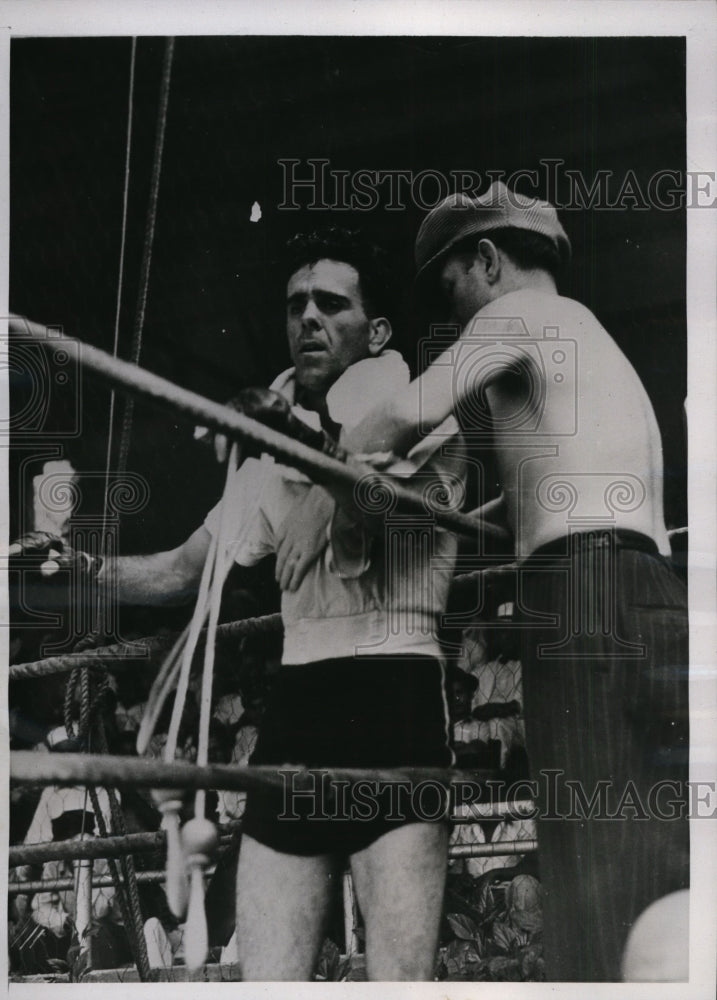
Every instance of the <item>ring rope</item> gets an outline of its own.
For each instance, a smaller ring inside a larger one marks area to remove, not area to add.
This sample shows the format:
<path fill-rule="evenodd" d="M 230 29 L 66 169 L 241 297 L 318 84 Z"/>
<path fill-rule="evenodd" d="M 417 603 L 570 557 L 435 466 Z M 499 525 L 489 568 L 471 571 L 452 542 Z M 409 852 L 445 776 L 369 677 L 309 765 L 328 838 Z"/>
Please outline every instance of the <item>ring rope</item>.
<path fill-rule="evenodd" d="M 241 787 L 248 788 L 255 784 L 275 785 L 279 779 L 283 784 L 287 773 L 297 776 L 300 783 L 316 777 L 303 768 L 237 767 L 222 765 L 188 765 L 181 762 L 161 763 L 153 760 L 81 755 L 48 755 L 39 762 L 35 753 L 25 751 L 11 754 L 11 779 L 39 783 L 87 783 L 104 838 L 37 845 L 25 845 L 9 852 L 10 865 L 38 863 L 46 852 L 76 856 L 88 849 L 108 861 L 113 877 L 104 884 L 113 884 L 117 888 L 127 924 L 141 922 L 132 848 L 155 850 L 169 836 L 145 835 L 114 837 L 127 888 L 135 889 L 126 902 L 116 874 L 116 864 L 111 855 L 96 800 L 95 782 L 114 787 L 124 785 L 175 788 L 237 788 L 237 779 L 241 778 Z M 210 860 L 201 847 L 195 847 L 187 860 L 191 876 L 187 928 L 191 930 L 187 942 L 186 960 L 188 968 L 196 970 L 207 960 L 208 936 L 204 904 L 205 878 Z M 333 768 L 322 771 L 329 779 L 421 782 L 431 779 L 447 785 L 468 779 L 476 784 L 481 772 L 459 772 L 438 768 L 414 768 L 390 770 Z M 536 840 L 484 844 L 450 845 L 448 858 L 524 855 L 538 849 Z M 521 802 L 485 805 L 463 821 L 475 820 L 481 812 L 493 819 L 511 812 L 518 815 L 533 807 L 531 802 Z M 151 975 L 143 941 L 136 940 L 133 951 L 140 978 L 145 981 Z M 168 898 L 170 894 L 170 870 L 168 865 L 164 883 Z M 237 837 L 235 831 L 227 838 L 233 843 Z M 18 884 L 17 892 L 22 892 L 22 884 Z"/>
<path fill-rule="evenodd" d="M 200 766 L 184 761 L 176 760 L 170 764 L 152 759 L 103 754 L 90 755 L 70 753 L 39 754 L 33 751 L 13 751 L 10 755 L 10 777 L 13 782 L 32 784 L 82 785 L 87 784 L 117 787 L 139 787 L 185 789 L 210 788 L 218 790 L 242 791 L 270 787 L 285 789 L 288 777 L 293 776 L 294 787 L 301 788 L 309 781 L 314 782 L 312 771 L 327 775 L 327 780 L 354 782 L 360 780 L 380 783 L 395 782 L 417 783 L 430 781 L 450 786 L 473 782 L 478 790 L 480 783 L 495 777 L 494 769 L 474 769 L 470 771 L 435 767 L 363 768 L 330 767 L 308 769 L 294 765 L 279 768 L 268 765 L 209 764 Z"/>
<path fill-rule="evenodd" d="M 74 887 L 74 879 L 70 876 L 48 879 L 41 879 L 13 882 L 8 885 L 8 895 L 28 895 L 38 893 L 72 891 Z M 165 878 L 165 871 L 151 870 L 137 873 L 137 880 L 139 884 L 161 884 Z M 112 876 L 104 875 L 97 875 L 92 878 L 92 889 L 114 887 L 114 882 Z"/>
<path fill-rule="evenodd" d="M 516 841 L 502 841 L 495 843 L 454 844 L 449 846 L 448 859 L 486 857 L 529 853 L 537 851 L 537 840 L 532 837 Z M 65 878 L 29 880 L 8 883 L 8 894 L 13 895 L 72 890 L 75 881 L 70 877 Z M 136 873 L 138 884 L 163 884 L 167 878 L 164 870 L 149 870 Z M 111 876 L 98 876 L 93 877 L 92 884 L 93 888 L 111 887 L 114 883 Z M 48 856 L 47 860 L 54 859 Z"/>
<path fill-rule="evenodd" d="M 166 833 L 162 829 L 152 832 L 143 832 L 103 838 L 92 837 L 80 840 L 52 841 L 10 846 L 8 850 L 8 867 L 35 866 L 51 861 L 93 860 L 119 857 L 126 853 L 136 854 L 162 851 L 166 845 Z M 448 818 L 454 826 L 470 825 L 487 820 L 520 819 L 535 817 L 535 804 L 530 800 L 516 800 L 511 802 L 489 803 L 471 803 L 469 813 L 453 814 Z M 219 827 L 219 841 L 221 846 L 227 846 L 241 829 L 241 820 Z M 142 873 L 137 871 L 136 876 L 140 882 Z"/>
<path fill-rule="evenodd" d="M 37 678 L 68 672 L 79 666 L 88 666 L 103 668 L 138 659 L 149 659 L 164 652 L 176 642 L 176 634 L 165 636 L 150 636 L 86 650 L 9 666 L 8 681 L 16 681 Z M 281 614 L 277 612 L 266 615 L 237 620 L 219 625 L 217 629 L 217 640 L 228 641 L 254 635 L 280 632 L 283 626 Z M 497 564 L 455 576 L 452 582 L 452 589 L 466 587 L 483 578 L 490 579 L 509 575 L 521 567 L 519 562 Z M 686 534 L 688 527 L 681 527 L 667 531 L 670 538 Z"/>
<path fill-rule="evenodd" d="M 320 486 L 334 481 L 355 488 L 361 483 L 368 493 L 379 492 L 403 513 L 415 513 L 425 518 L 426 510 L 424 499 L 398 484 L 392 479 L 354 461 L 345 464 L 229 408 L 222 406 L 156 375 L 88 344 L 65 337 L 50 336 L 47 327 L 14 314 L 9 319 L 9 332 L 31 337 L 41 343 L 52 353 L 63 352 L 68 341 L 79 345 L 79 361 L 88 370 L 133 393 L 143 395 L 190 418 L 196 423 L 224 433 L 233 440 L 246 438 L 272 455 L 306 473 Z M 438 509 L 432 512 L 437 525 L 473 539 L 503 536 L 503 532 L 489 523 L 456 511 Z M 680 528 L 672 534 L 682 533 Z"/>
<path fill-rule="evenodd" d="M 16 845 L 10 847 L 8 851 L 8 864 L 10 868 L 24 866 L 34 866 L 53 860 L 92 860 L 120 857 L 124 854 L 150 853 L 163 850 L 166 845 L 166 832 L 161 830 L 103 837 L 89 837 L 81 840 L 53 841 Z M 233 834 L 231 828 L 224 828 L 220 837 L 222 843 L 228 842 Z"/>
<path fill-rule="evenodd" d="M 449 859 L 488 857 L 533 853 L 538 851 L 538 841 L 534 838 L 524 840 L 508 841 L 502 841 L 495 843 L 461 844 L 450 845 L 448 854 Z"/>
<path fill-rule="evenodd" d="M 104 668 L 130 660 L 147 659 L 167 651 L 177 641 L 177 634 L 166 636 L 151 636 L 95 648 L 9 666 L 8 681 L 15 681 L 42 677 L 71 671 L 76 667 L 88 665 L 93 667 Z M 217 640 L 227 641 L 255 635 L 279 632 L 283 627 L 281 614 L 277 612 L 221 624 L 217 627 Z M 490 578 L 508 574 L 516 569 L 518 563 L 504 563 L 455 576 L 452 583 L 453 588 L 467 587 L 483 577 Z"/>
<path fill-rule="evenodd" d="M 496 843 L 450 844 L 448 851 L 448 859 L 486 857 L 500 855 L 525 854 L 537 851 L 537 840 L 532 837 L 516 841 L 501 841 Z M 72 890 L 74 883 L 71 877 L 31 880 L 8 883 L 8 894 L 13 895 Z M 149 870 L 136 873 L 138 884 L 163 884 L 166 879 L 166 872 L 162 870 Z M 114 883 L 111 876 L 93 876 L 92 884 L 93 888 L 111 887 Z M 48 854 L 47 860 L 54 860 Z"/>
<path fill-rule="evenodd" d="M 67 673 L 80 666 L 86 666 L 105 669 L 112 665 L 121 665 L 141 659 L 146 660 L 165 652 L 176 642 L 177 635 L 153 636 L 86 650 L 78 653 L 69 653 L 21 664 L 9 666 L 8 679 L 14 681 L 45 677 L 54 674 Z M 279 613 L 227 623 L 218 627 L 217 633 L 219 640 L 232 640 L 251 635 L 274 633 L 282 629 L 282 619 Z"/>
<path fill-rule="evenodd" d="M 360 484 L 365 495 L 380 496 L 382 504 L 401 512 L 426 516 L 425 499 L 399 484 L 392 478 L 354 460 L 345 464 L 318 451 L 247 416 L 180 387 L 170 381 L 88 344 L 65 337 L 49 336 L 45 326 L 18 316 L 10 316 L 9 331 L 40 341 L 50 352 L 67 351 L 67 341 L 79 345 L 78 359 L 85 369 L 133 393 L 145 396 L 159 404 L 181 413 L 194 423 L 223 433 L 233 440 L 246 438 L 280 460 L 299 469 L 320 485 L 337 482 L 354 489 Z M 503 531 L 488 523 L 456 511 L 439 508 L 431 511 L 437 525 L 472 539 L 504 536 Z"/>

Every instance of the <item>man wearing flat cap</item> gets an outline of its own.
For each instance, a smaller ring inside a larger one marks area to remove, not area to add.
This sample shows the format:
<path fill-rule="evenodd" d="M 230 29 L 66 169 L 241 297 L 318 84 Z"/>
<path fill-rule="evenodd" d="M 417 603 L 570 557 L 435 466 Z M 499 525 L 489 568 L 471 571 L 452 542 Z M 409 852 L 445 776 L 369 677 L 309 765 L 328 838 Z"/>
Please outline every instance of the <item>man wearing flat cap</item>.
<path fill-rule="evenodd" d="M 482 197 L 450 196 L 430 212 L 421 225 L 415 248 L 419 280 L 443 296 L 446 319 L 458 327 L 459 335 L 409 388 L 397 392 L 345 437 L 349 451 L 405 451 L 454 411 L 472 440 L 490 442 L 495 454 L 503 493 L 482 511 L 504 519 L 513 535 L 519 568 L 515 615 L 521 636 L 527 748 L 537 791 L 539 863 L 544 890 L 545 954 L 548 979 L 566 981 L 619 980 L 625 939 L 634 920 L 655 899 L 689 884 L 689 848 L 686 802 L 688 740 L 686 592 L 669 561 L 669 542 L 664 521 L 662 447 L 654 411 L 636 371 L 590 310 L 557 292 L 557 276 L 570 255 L 570 244 L 553 205 L 521 196 L 498 181 Z"/>

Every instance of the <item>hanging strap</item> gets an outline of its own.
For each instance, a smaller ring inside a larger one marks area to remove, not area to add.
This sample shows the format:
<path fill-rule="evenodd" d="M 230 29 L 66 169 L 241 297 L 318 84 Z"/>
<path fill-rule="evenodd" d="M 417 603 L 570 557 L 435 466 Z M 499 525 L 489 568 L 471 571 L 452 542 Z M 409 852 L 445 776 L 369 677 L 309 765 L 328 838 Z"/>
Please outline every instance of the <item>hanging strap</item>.
<path fill-rule="evenodd" d="M 174 48 L 174 37 L 166 39 L 160 87 L 153 162 L 144 238 L 139 288 L 129 360 L 138 365 L 141 351 L 156 223 L 162 161 L 164 146 Z M 134 401 L 130 396 L 126 401 L 123 417 L 117 466 L 120 473 L 126 469 L 131 435 Z"/>
<path fill-rule="evenodd" d="M 126 141 L 121 236 L 113 344 L 113 356 L 118 357 L 121 307 L 123 295 L 130 175 L 134 105 L 134 94 L 137 38 L 133 36 L 131 43 Z M 109 482 L 114 424 L 114 415 L 116 400 L 116 388 L 111 389 L 105 469 L 105 484 L 103 506 L 103 519 L 102 542 L 104 548 L 108 506 Z"/>
<path fill-rule="evenodd" d="M 196 604 L 192 619 L 170 654 L 153 687 L 138 738 L 138 752 L 145 751 L 165 699 L 175 682 L 177 688 L 163 756 L 166 763 L 174 762 L 194 656 L 199 638 L 208 614 L 210 619 L 206 642 L 203 671 L 198 748 L 198 763 L 207 761 L 216 632 L 224 582 L 232 560 L 230 502 L 229 498 L 231 482 L 236 470 L 238 447 L 235 442 L 230 452 L 224 491 L 221 502 L 219 530 L 212 537 L 203 570 Z M 193 846 L 189 850 L 180 832 L 181 795 L 164 791 L 154 796 L 163 817 L 162 825 L 167 837 L 166 887 L 170 910 L 181 919 L 188 910 L 185 955 L 189 968 L 197 968 L 205 961 L 207 932 L 203 906 L 204 886 L 203 871 L 209 863 L 216 835 L 215 828 L 205 820 L 205 792 L 198 792 L 195 798 L 195 819 L 187 825 L 187 835 Z M 196 835 L 198 823 L 202 823 L 199 840 Z M 246 511 L 253 520 L 256 512 Z"/>

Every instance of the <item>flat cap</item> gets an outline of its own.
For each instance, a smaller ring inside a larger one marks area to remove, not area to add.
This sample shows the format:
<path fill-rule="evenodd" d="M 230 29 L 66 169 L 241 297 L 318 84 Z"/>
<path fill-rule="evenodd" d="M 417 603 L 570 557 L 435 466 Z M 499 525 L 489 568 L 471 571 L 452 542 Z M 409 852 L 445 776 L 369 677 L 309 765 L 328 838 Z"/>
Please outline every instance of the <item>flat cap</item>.
<path fill-rule="evenodd" d="M 553 241 L 562 261 L 569 259 L 571 250 L 570 243 L 553 206 L 547 202 L 525 196 L 507 188 L 503 182 L 495 181 L 484 195 L 474 198 L 461 194 L 450 195 L 428 213 L 421 225 L 415 242 L 415 256 L 418 278 L 434 265 L 459 241 L 466 237 L 497 229 L 510 228 L 527 230 L 541 234 Z"/>

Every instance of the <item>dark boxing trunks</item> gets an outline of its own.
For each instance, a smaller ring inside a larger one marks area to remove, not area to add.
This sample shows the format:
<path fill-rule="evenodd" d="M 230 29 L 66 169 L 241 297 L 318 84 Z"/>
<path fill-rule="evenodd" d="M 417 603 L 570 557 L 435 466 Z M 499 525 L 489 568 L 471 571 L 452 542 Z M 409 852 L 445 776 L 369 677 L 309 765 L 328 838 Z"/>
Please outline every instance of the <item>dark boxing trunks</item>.
<path fill-rule="evenodd" d="M 251 764 L 296 765 L 319 770 L 310 771 L 307 787 L 286 773 L 283 788 L 249 791 L 242 829 L 256 840 L 276 850 L 301 855 L 332 853 L 350 854 L 365 848 L 381 835 L 407 822 L 445 820 L 447 796 L 442 786 L 416 788 L 406 783 L 387 786 L 368 781 L 346 786 L 329 782 L 319 769 L 329 767 L 376 768 L 409 767 L 448 767 L 453 760 L 448 742 L 442 666 L 435 658 L 424 656 L 393 656 L 336 659 L 282 667 L 271 691 Z"/>

